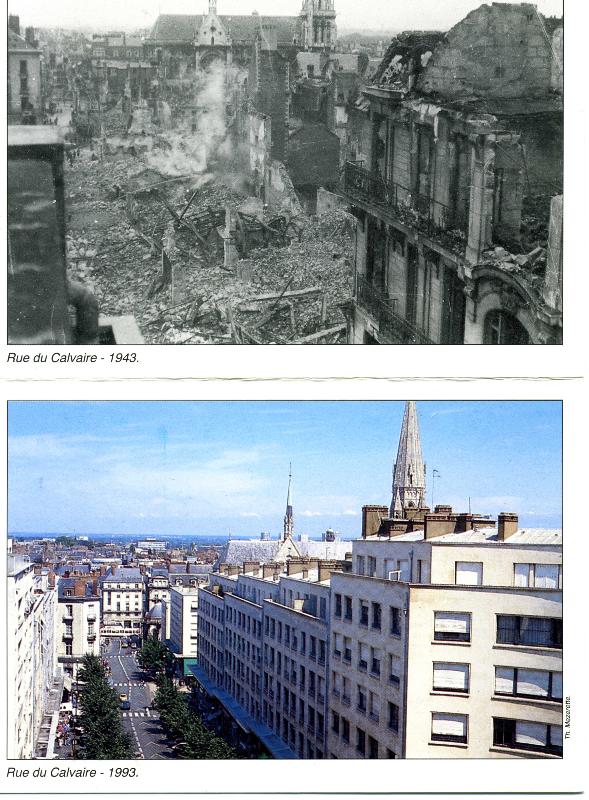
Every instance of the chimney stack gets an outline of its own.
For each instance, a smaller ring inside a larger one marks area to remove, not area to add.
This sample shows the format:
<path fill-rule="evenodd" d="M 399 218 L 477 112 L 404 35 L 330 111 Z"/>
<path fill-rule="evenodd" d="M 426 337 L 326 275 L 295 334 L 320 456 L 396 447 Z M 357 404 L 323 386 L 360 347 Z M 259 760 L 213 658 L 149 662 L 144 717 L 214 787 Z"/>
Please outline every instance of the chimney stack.
<path fill-rule="evenodd" d="M 367 505 L 362 507 L 362 537 L 364 539 L 377 534 L 380 528 L 381 520 L 388 517 L 389 510 L 387 506 L 381 505 Z"/>
<path fill-rule="evenodd" d="M 503 512 L 498 515 L 498 541 L 504 541 L 516 533 L 519 526 L 519 522 L 518 515 L 514 513 Z"/>
<path fill-rule="evenodd" d="M 74 589 L 74 597 L 84 597 L 86 593 L 86 582 L 84 578 L 80 578 L 75 580 Z"/>
<path fill-rule="evenodd" d="M 25 41 L 31 46 L 36 48 L 38 43 L 35 38 L 35 29 L 32 27 L 26 27 L 25 32 Z"/>
<path fill-rule="evenodd" d="M 266 22 L 261 23 L 261 49 L 264 51 L 277 51 L 278 47 L 278 35 L 276 26 L 272 23 Z"/>
<path fill-rule="evenodd" d="M 20 19 L 18 15 L 9 15 L 9 19 L 8 26 L 11 31 L 16 34 L 20 36 Z"/>

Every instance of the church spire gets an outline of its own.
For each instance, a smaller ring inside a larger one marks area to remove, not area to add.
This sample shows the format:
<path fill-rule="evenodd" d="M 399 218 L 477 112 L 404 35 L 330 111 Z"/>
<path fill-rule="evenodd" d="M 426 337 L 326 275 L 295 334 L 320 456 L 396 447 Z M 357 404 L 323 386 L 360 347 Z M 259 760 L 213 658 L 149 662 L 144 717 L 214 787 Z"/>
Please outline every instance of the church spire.
<path fill-rule="evenodd" d="M 292 503 L 292 466 L 290 463 L 289 468 L 289 478 L 287 495 L 286 510 L 283 523 L 283 540 L 285 540 L 292 537 L 294 533 L 294 519 Z"/>
<path fill-rule="evenodd" d="M 390 512 L 390 517 L 405 518 L 406 510 L 411 508 L 418 509 L 425 507 L 425 465 L 423 461 L 416 405 L 414 401 L 406 401 L 403 420 L 396 461 L 393 472 L 392 497 Z"/>

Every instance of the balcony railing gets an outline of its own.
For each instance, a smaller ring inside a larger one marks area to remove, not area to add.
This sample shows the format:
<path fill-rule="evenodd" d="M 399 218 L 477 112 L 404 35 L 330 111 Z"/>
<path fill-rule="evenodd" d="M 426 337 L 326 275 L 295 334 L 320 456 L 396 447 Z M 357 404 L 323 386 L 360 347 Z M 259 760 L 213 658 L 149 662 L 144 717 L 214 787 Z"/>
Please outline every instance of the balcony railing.
<path fill-rule="evenodd" d="M 364 166 L 364 162 L 354 162 L 348 161 L 345 165 L 343 177 L 343 190 L 351 198 L 382 207 L 392 213 L 401 223 L 416 228 L 432 238 L 439 240 L 450 250 L 464 253 L 468 229 L 468 215 L 466 211 L 451 208 L 427 195 L 414 194 L 408 187 L 384 179 L 379 173 L 367 170 Z"/>
<path fill-rule="evenodd" d="M 361 276 L 357 274 L 355 281 L 355 299 L 359 306 L 367 310 L 378 323 L 380 332 L 385 334 L 396 344 L 432 344 L 433 342 L 421 331 L 394 311 L 394 303 L 384 295 L 382 291 L 371 285 Z"/>

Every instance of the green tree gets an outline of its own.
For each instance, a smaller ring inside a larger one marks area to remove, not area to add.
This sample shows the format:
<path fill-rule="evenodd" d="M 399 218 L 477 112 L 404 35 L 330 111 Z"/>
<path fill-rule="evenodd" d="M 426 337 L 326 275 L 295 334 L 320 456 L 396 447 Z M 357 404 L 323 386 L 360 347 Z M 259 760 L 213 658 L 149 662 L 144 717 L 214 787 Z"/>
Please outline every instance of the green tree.
<path fill-rule="evenodd" d="M 105 670 L 99 658 L 93 655 L 85 655 L 82 667 L 78 674 L 78 682 L 84 685 L 80 693 L 78 706 L 79 710 L 78 723 L 82 730 L 77 753 L 78 758 L 107 760 L 128 759 L 133 757 L 132 743 L 129 735 L 124 731 L 119 713 L 119 703 L 117 695 L 109 684 Z"/>
<path fill-rule="evenodd" d="M 179 740 L 176 751 L 177 756 L 183 759 L 236 759 L 237 755 L 234 749 L 220 737 L 206 729 L 199 717 L 191 711 L 186 700 L 186 696 L 180 693 L 177 688 L 169 678 L 163 678 L 155 695 L 155 703 L 160 712 L 160 720 L 172 738 Z"/>
<path fill-rule="evenodd" d="M 138 662 L 142 668 L 155 677 L 173 674 L 174 666 L 174 659 L 172 654 L 156 637 L 148 637 L 144 643 L 142 648 L 138 654 Z"/>

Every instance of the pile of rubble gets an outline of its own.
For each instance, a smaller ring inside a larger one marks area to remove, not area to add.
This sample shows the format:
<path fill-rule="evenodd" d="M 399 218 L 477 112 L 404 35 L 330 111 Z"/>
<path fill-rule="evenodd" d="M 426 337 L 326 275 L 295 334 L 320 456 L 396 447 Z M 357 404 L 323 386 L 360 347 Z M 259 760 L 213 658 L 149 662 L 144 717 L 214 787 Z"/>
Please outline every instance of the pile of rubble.
<path fill-rule="evenodd" d="M 141 155 L 110 156 L 82 150 L 82 156 L 66 170 L 67 258 L 69 276 L 84 283 L 96 296 L 102 314 L 109 316 L 134 315 L 146 343 L 333 343 L 345 341 L 345 321 L 340 305 L 352 295 L 352 216 L 340 211 L 318 218 L 287 216 L 284 235 L 264 237 L 265 247 L 256 243 L 229 269 L 224 260 L 224 221 L 226 208 L 249 208 L 245 197 L 209 176 L 166 176 L 149 167 Z M 256 215 L 261 229 L 270 228 L 271 217 L 265 209 Z"/>

